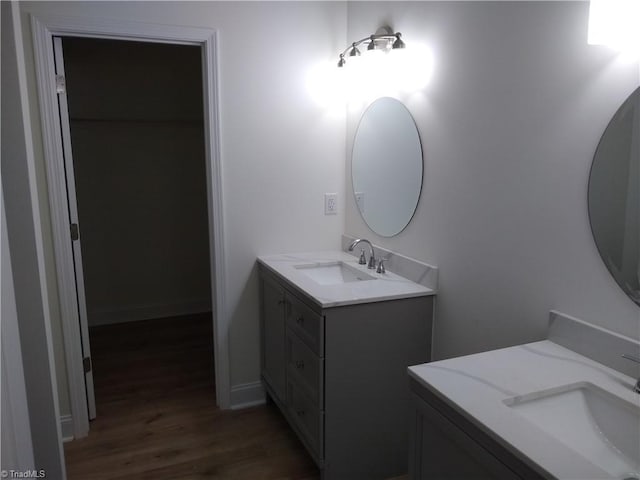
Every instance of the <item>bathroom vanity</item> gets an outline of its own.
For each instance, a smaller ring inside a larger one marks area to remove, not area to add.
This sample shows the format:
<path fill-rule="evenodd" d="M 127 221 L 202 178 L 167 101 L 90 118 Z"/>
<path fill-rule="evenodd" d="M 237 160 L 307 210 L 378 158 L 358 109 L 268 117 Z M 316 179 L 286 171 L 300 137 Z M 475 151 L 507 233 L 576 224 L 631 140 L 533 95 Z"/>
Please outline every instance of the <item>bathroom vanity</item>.
<path fill-rule="evenodd" d="M 412 422 L 409 472 L 411 480 L 476 478 L 489 479 L 603 479 L 640 480 L 640 395 L 632 390 L 639 371 L 637 366 L 621 358 L 622 353 L 638 353 L 638 342 L 589 325 L 576 319 L 552 311 L 550 335 L 548 340 L 411 367 L 409 371 L 412 394 Z"/>
<path fill-rule="evenodd" d="M 319 254 L 281 255 L 259 258 L 261 305 L 262 379 L 268 395 L 280 409 L 321 470 L 323 479 L 368 480 L 383 479 L 407 473 L 409 392 L 406 370 L 408 365 L 430 361 L 431 336 L 434 290 L 391 273 L 379 274 L 359 264 L 357 258 L 342 252 L 324 252 Z"/>

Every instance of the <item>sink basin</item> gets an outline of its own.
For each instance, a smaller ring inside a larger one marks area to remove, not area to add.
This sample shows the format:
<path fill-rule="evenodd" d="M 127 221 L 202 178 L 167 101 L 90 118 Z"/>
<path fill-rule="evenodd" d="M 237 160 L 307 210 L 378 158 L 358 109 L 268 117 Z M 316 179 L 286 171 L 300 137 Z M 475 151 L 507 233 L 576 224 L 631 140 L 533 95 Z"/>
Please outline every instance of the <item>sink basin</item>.
<path fill-rule="evenodd" d="M 318 264 L 298 265 L 294 267 L 320 285 L 327 285 L 340 284 L 368 280 L 375 280 L 375 277 L 360 270 L 341 261 Z"/>
<path fill-rule="evenodd" d="M 640 399 L 637 405 L 626 401 L 588 382 L 581 382 L 552 389 L 506 399 L 504 403 L 538 427 L 615 477 L 621 479 L 640 479 Z"/>

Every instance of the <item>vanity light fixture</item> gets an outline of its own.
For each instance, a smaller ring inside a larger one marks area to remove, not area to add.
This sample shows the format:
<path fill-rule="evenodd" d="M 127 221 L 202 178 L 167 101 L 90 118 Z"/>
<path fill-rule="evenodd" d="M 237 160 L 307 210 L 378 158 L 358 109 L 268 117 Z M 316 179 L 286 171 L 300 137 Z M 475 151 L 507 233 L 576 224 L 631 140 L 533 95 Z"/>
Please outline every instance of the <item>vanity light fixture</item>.
<path fill-rule="evenodd" d="M 394 32 L 388 25 L 380 28 L 373 34 L 358 41 L 354 42 L 343 51 L 339 56 L 338 67 L 344 67 L 347 61 L 345 57 L 348 53 L 348 57 L 356 57 L 361 55 L 360 49 L 356 48 L 362 44 L 367 44 L 367 52 L 378 51 L 388 51 L 391 49 L 402 49 L 406 47 L 405 43 L 402 41 L 400 32 Z"/>

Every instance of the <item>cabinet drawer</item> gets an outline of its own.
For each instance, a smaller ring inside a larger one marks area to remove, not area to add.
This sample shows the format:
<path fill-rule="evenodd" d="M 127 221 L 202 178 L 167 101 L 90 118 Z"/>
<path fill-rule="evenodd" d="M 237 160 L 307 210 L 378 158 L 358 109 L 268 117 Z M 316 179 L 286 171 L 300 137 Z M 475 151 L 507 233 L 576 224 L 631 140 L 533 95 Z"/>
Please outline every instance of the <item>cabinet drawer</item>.
<path fill-rule="evenodd" d="M 287 297 L 290 307 L 287 317 L 287 324 L 311 349 L 315 353 L 320 357 L 324 357 L 324 341 L 323 343 L 324 318 L 313 311 L 303 303 L 289 294 Z"/>
<path fill-rule="evenodd" d="M 314 403 L 294 381 L 287 381 L 287 403 L 291 420 L 294 425 L 302 435 L 303 439 L 313 455 L 319 459 L 323 459 L 323 433 L 324 423 L 323 414 Z"/>
<path fill-rule="evenodd" d="M 291 329 L 287 329 L 287 349 L 286 358 L 288 374 L 315 402 L 318 407 L 322 410 L 323 404 L 323 359 L 319 358 Z"/>

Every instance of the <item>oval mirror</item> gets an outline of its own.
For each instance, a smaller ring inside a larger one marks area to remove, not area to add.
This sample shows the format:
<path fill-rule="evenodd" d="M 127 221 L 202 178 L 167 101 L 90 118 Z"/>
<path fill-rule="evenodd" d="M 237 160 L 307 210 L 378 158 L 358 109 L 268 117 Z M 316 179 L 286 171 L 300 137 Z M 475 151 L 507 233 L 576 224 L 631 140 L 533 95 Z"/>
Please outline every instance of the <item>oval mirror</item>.
<path fill-rule="evenodd" d="M 422 149 L 418 131 L 412 116 L 405 106 L 397 100 L 387 97 L 376 99 L 365 111 L 359 123 L 355 136 L 352 155 L 352 182 L 356 203 L 364 220 L 373 231 L 382 236 L 391 237 L 401 232 L 409 223 L 416 209 L 422 187 L 423 171 Z"/>
<path fill-rule="evenodd" d="M 597 147 L 590 173 L 588 192 L 588 207 L 591 226 L 596 245 L 605 264 L 617 283 L 636 304 L 640 304 L 640 89 L 638 87 L 616 112 L 606 129 Z"/>

